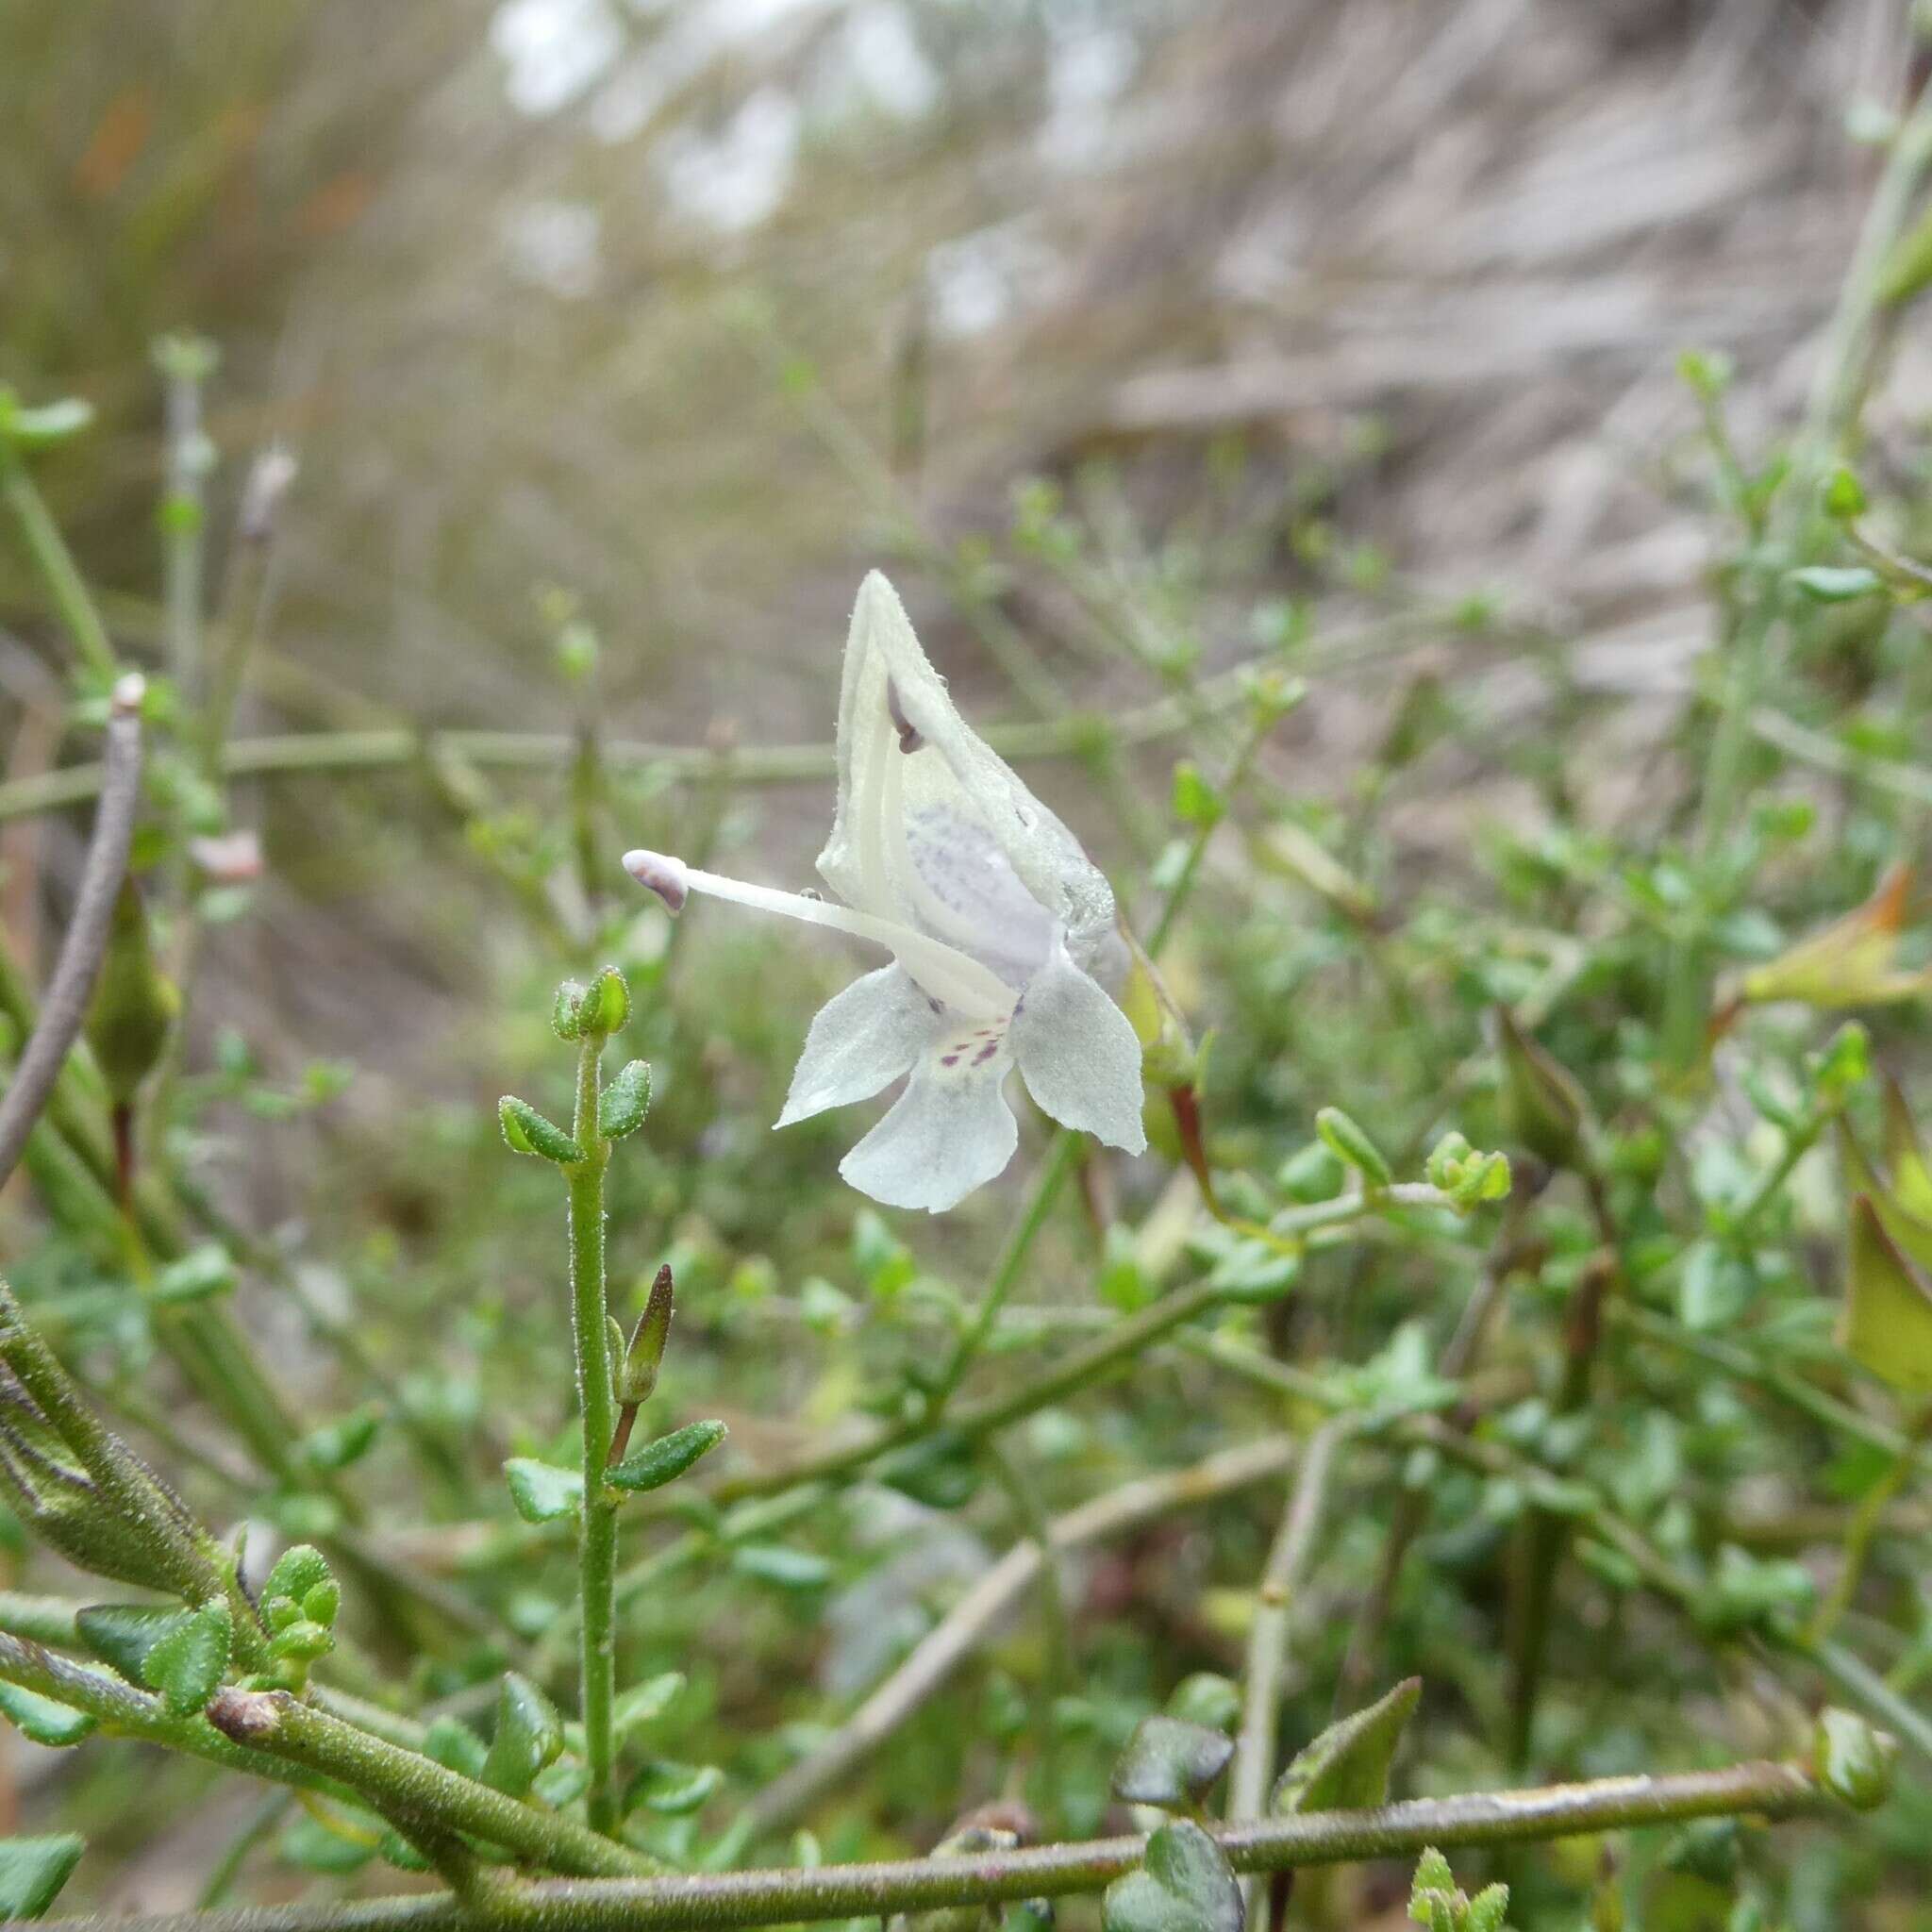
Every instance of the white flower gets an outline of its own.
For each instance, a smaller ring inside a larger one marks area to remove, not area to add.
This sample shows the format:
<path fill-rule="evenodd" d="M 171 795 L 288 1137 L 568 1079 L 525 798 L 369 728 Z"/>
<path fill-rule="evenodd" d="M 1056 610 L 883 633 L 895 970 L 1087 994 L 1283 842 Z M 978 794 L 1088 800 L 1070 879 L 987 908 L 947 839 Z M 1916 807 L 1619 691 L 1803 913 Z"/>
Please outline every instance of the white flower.
<path fill-rule="evenodd" d="M 1017 1145 L 1018 1126 L 1002 1091 L 1015 1067 L 1032 1096 L 1052 1118 L 1135 1154 L 1145 1149 L 1140 1046 L 1133 1027 L 1093 974 L 1117 971 L 1122 956 L 1110 888 L 1067 829 L 962 721 L 886 578 L 874 571 L 860 587 L 847 643 L 838 727 L 839 793 L 835 822 L 817 869 L 843 904 L 726 879 L 646 850 L 626 853 L 624 865 L 675 912 L 693 891 L 850 933 L 888 949 L 896 960 L 853 983 L 820 1010 L 809 1030 L 778 1126 L 875 1094 L 904 1074 L 906 1090 L 840 1166 L 850 1184 L 885 1204 L 943 1211 L 1004 1170 Z"/>

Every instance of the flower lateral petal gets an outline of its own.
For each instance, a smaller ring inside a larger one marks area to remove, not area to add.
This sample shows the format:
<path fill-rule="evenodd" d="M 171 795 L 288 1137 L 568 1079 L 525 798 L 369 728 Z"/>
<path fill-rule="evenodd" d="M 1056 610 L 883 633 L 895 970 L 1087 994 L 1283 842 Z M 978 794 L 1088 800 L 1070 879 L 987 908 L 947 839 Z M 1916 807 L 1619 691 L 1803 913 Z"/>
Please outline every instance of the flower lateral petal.
<path fill-rule="evenodd" d="M 808 1034 L 777 1126 L 783 1127 L 833 1108 L 871 1097 L 912 1068 L 944 1023 L 927 996 L 900 965 L 894 964 L 863 975 L 835 996 L 816 1014 Z"/>
<path fill-rule="evenodd" d="M 1064 1126 L 1092 1133 L 1103 1141 L 1135 1155 L 1145 1152 L 1141 1049 L 1131 1022 L 1095 980 L 1073 962 L 1063 942 L 1057 944 L 1046 965 L 1028 981 L 1010 1024 L 1011 1045 L 1026 1088 L 1042 1109 Z"/>

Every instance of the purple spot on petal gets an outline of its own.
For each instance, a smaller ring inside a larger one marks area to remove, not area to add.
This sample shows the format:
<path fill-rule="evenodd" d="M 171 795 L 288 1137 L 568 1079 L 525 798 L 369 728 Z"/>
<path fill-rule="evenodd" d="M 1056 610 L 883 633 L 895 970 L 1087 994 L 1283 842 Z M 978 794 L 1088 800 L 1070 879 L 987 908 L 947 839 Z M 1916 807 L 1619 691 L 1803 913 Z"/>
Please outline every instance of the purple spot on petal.
<path fill-rule="evenodd" d="M 990 1043 L 981 1047 L 975 1055 L 974 1063 L 975 1066 L 984 1064 L 995 1055 L 998 1047 L 993 1043 Z"/>
<path fill-rule="evenodd" d="M 949 1068 L 957 1065 L 960 1057 L 958 1053 L 941 1056 L 941 1065 Z"/>

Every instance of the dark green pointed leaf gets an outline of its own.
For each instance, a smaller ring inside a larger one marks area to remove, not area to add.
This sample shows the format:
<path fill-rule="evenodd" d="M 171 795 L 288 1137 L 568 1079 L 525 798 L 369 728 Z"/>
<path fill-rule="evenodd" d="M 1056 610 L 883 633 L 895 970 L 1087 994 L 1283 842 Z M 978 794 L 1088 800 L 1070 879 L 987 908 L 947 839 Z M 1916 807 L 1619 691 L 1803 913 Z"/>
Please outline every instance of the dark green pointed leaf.
<path fill-rule="evenodd" d="M 1271 1807 L 1277 1814 L 1362 1808 L 1386 1803 L 1390 1767 L 1421 1693 L 1421 1678 L 1410 1678 L 1401 1683 L 1374 1704 L 1329 1726 L 1298 1754 L 1276 1783 Z"/>
<path fill-rule="evenodd" d="M 0 1919 L 8 1923 L 41 1918 L 58 1896 L 85 1849 L 85 1840 L 75 1833 L 0 1840 Z"/>
<path fill-rule="evenodd" d="M 1112 1783 L 1113 1795 L 1124 1801 L 1173 1807 L 1196 1805 L 1224 1772 L 1235 1747 L 1225 1732 L 1169 1716 L 1151 1715 L 1140 1721 L 1116 1766 Z"/>
<path fill-rule="evenodd" d="M 184 1609 L 143 1605 L 107 1604 L 83 1607 L 76 1614 L 76 1627 L 85 1645 L 129 1682 L 143 1689 L 149 1688 L 143 1666 L 151 1650 L 161 1638 L 188 1622 L 192 1613 Z"/>
<path fill-rule="evenodd" d="M 723 1421 L 708 1420 L 694 1423 L 650 1442 L 607 1472 L 605 1480 L 613 1488 L 631 1493 L 654 1491 L 682 1474 L 724 1440 L 728 1432 Z"/>
<path fill-rule="evenodd" d="M 1241 1890 L 1218 1844 L 1199 1824 L 1178 1819 L 1161 1827 L 1149 1839 L 1141 1867 L 1113 1883 L 1105 1893 L 1103 1907 L 1106 1932 L 1241 1932 L 1244 1918 Z"/>
<path fill-rule="evenodd" d="M 523 1520 L 533 1524 L 556 1521 L 575 1513 L 583 1497 L 583 1473 L 528 1457 L 512 1457 L 503 1465 L 515 1509 Z"/>
<path fill-rule="evenodd" d="M 158 1638 L 142 1660 L 142 1674 L 149 1687 L 159 1692 L 170 1710 L 180 1716 L 203 1710 L 220 1687 L 227 1670 L 232 1640 L 232 1614 L 225 1599 L 213 1599 L 198 1607 L 181 1624 Z"/>
<path fill-rule="evenodd" d="M 42 1745 L 58 1747 L 77 1743 L 95 1728 L 96 1721 L 92 1716 L 10 1683 L 0 1681 L 0 1713 L 32 1741 Z"/>
<path fill-rule="evenodd" d="M 482 1774 L 484 1783 L 519 1798 L 528 1792 L 538 1774 L 557 1758 L 563 1747 L 562 1723 L 555 1707 L 534 1683 L 518 1673 L 508 1673 L 504 1679 L 497 1705 L 496 1724 Z"/>

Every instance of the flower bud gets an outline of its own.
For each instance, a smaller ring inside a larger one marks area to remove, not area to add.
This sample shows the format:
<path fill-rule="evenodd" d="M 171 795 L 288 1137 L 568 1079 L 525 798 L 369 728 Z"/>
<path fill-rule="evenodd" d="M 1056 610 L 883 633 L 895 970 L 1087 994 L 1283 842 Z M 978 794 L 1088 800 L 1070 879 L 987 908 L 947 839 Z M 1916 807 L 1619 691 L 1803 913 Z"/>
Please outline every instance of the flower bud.
<path fill-rule="evenodd" d="M 584 1033 L 608 1036 L 621 1030 L 629 1020 L 630 1001 L 627 986 L 621 973 L 614 966 L 606 966 L 594 978 L 581 1004 L 581 1026 Z"/>
<path fill-rule="evenodd" d="M 581 983 L 567 979 L 559 985 L 554 997 L 552 1015 L 553 1029 L 561 1041 L 574 1041 L 580 1038 L 583 1028 L 582 1009 L 587 991 Z"/>
<path fill-rule="evenodd" d="M 675 1308 L 674 1271 L 665 1263 L 655 1277 L 646 1305 L 625 1349 L 616 1379 L 616 1398 L 625 1406 L 636 1406 L 647 1400 L 656 1387 Z"/>
<path fill-rule="evenodd" d="M 108 942 L 87 1022 L 87 1034 L 113 1101 L 119 1106 L 129 1101 L 159 1060 L 179 1006 L 179 994 L 155 960 L 144 908 L 137 886 L 126 878 L 117 896 Z"/>

